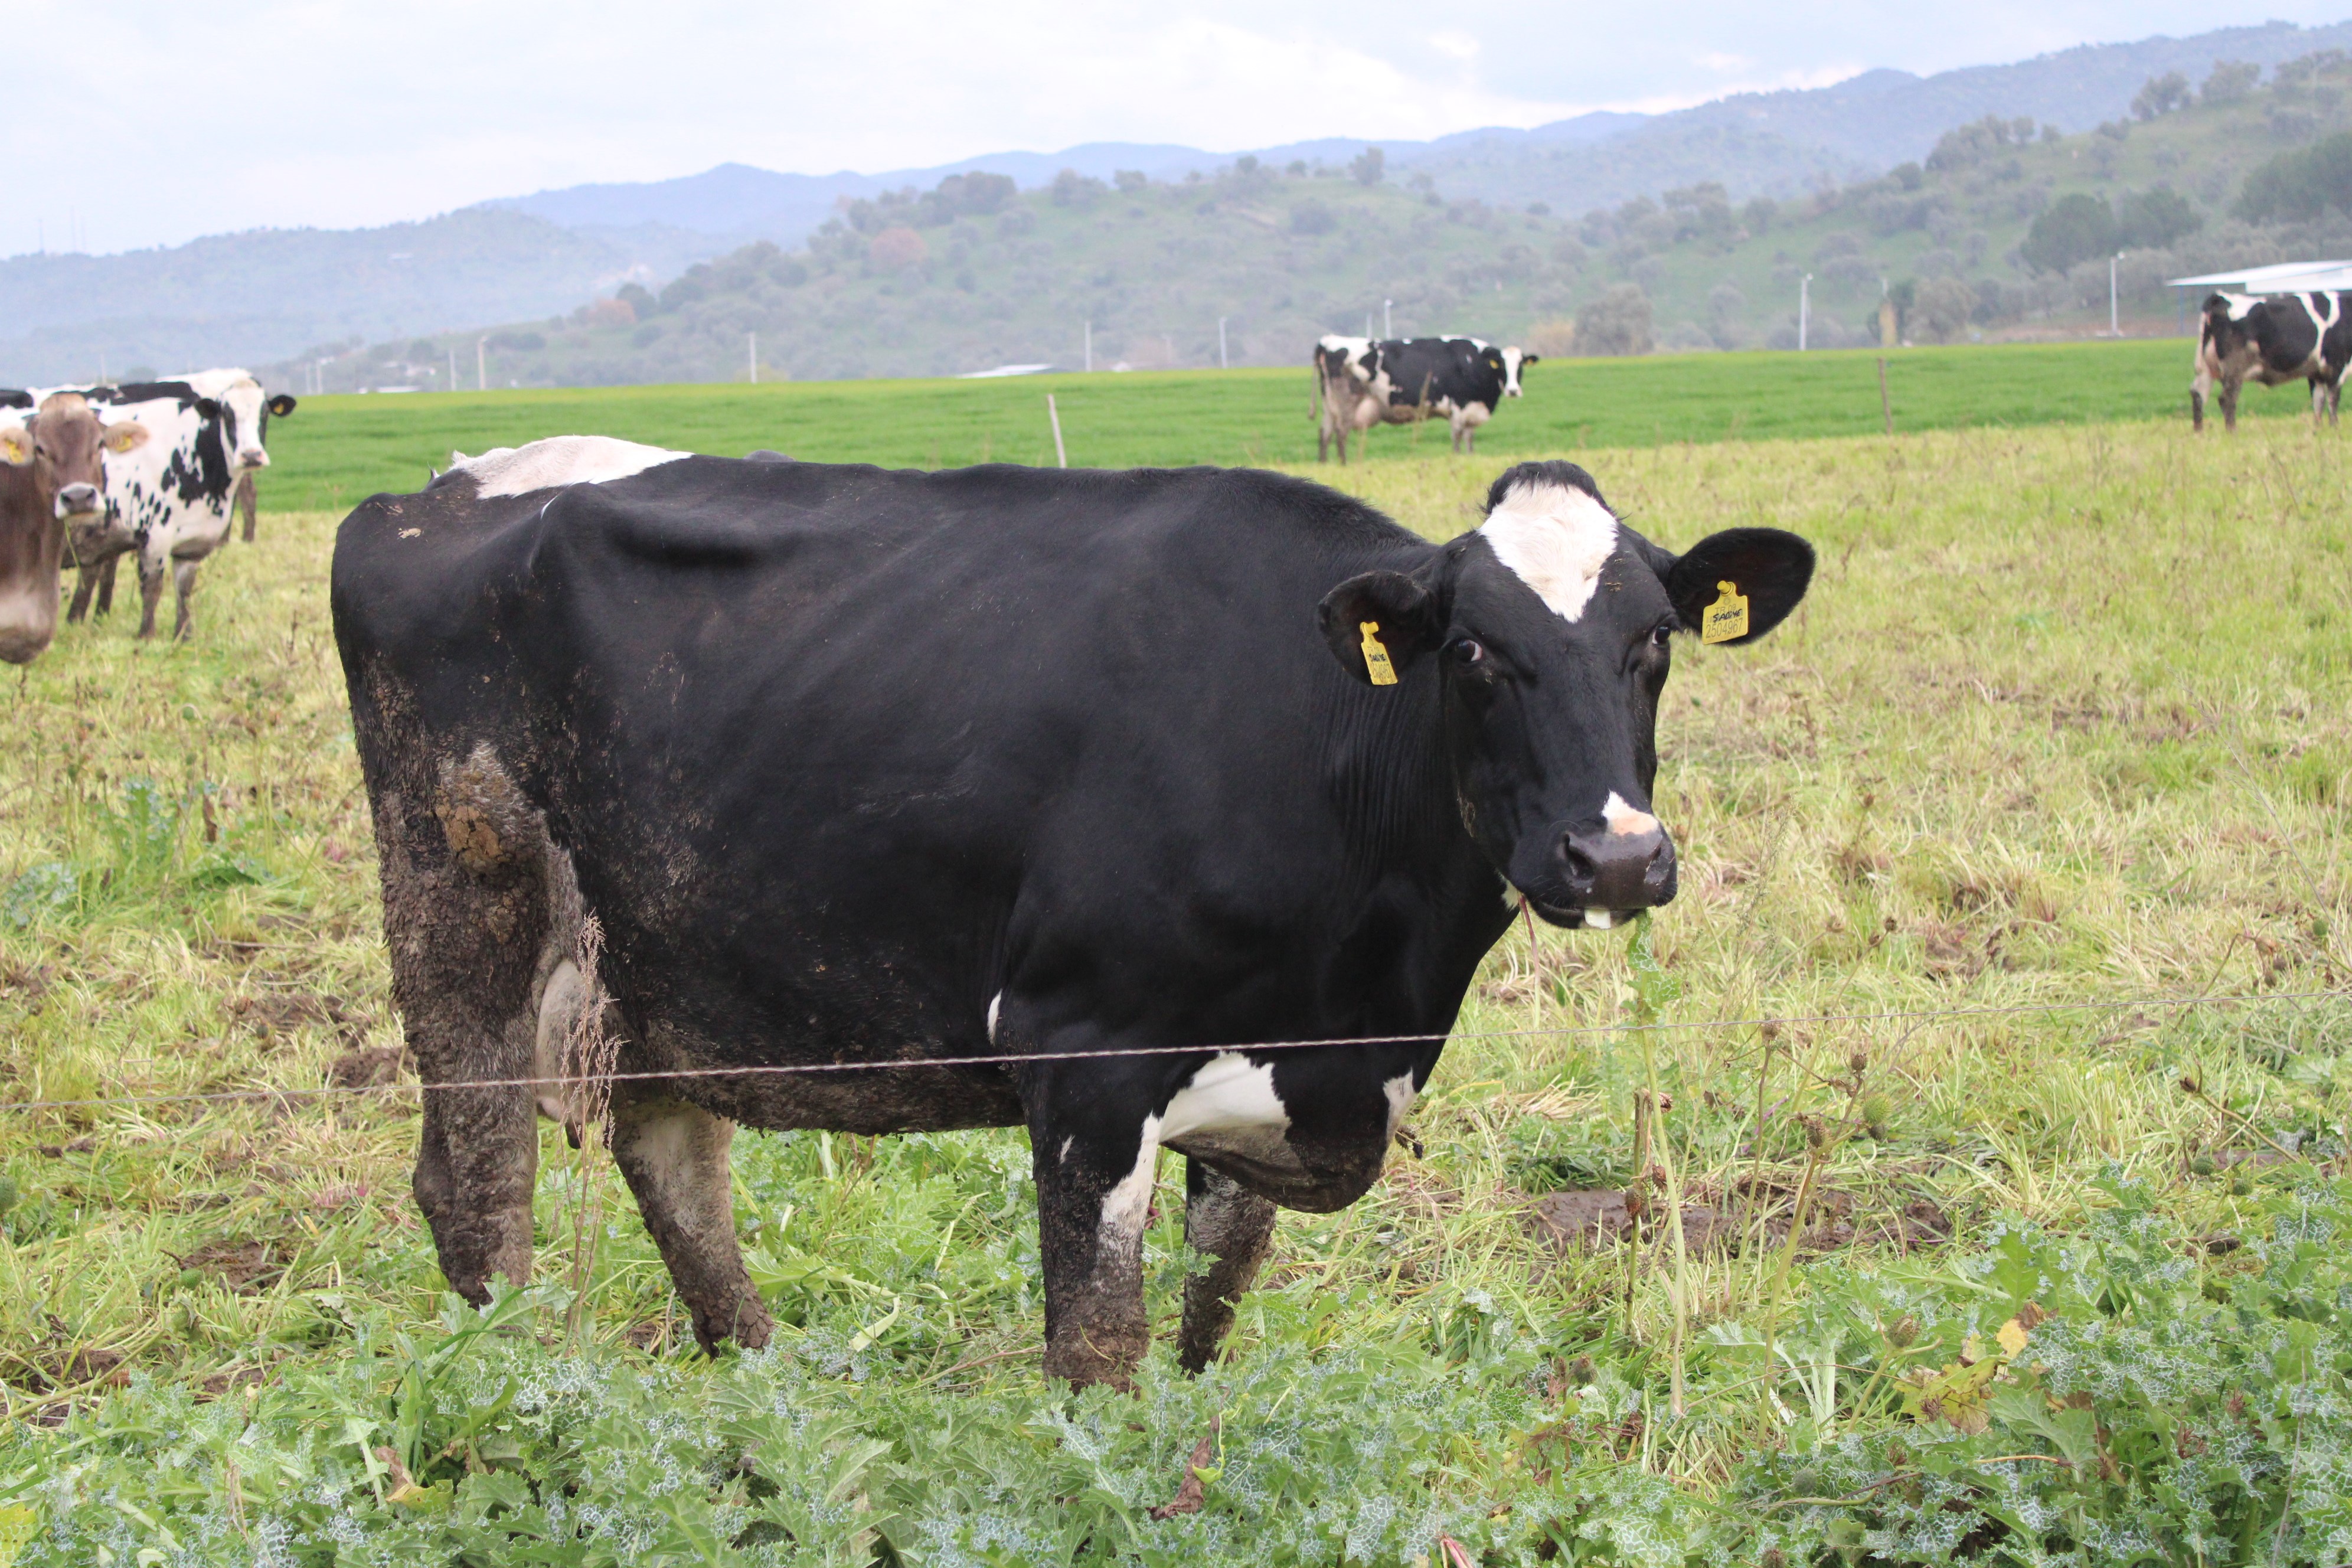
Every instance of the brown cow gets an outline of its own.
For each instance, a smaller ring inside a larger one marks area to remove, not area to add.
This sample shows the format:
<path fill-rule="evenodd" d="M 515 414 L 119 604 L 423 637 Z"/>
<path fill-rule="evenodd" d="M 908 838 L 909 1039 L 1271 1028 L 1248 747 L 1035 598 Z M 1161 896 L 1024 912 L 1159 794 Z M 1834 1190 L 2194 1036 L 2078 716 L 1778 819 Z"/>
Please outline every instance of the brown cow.
<path fill-rule="evenodd" d="M 149 438 L 144 428 L 126 421 L 108 426 L 78 393 L 55 393 L 22 422 L 0 426 L 0 660 L 27 665 L 51 644 L 58 618 L 61 562 L 68 531 L 86 530 L 102 520 L 106 512 L 104 450 L 129 451 Z"/>

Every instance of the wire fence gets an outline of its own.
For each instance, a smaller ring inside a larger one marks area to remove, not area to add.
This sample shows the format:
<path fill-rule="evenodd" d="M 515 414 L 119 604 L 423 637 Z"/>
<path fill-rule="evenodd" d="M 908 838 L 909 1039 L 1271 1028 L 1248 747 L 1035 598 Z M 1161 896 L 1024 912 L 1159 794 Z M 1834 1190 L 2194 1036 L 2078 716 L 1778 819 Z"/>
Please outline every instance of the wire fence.
<path fill-rule="evenodd" d="M 2352 1002 L 2352 988 L 2313 991 L 2114 998 L 2048 1003 L 1746 1016 L 1701 1020 L 1635 1022 L 1205 1044 L 1119 1047 L 1076 1050 L 991 1053 L 617 1071 L 592 1076 L 596 1085 L 714 1079 L 738 1080 L 784 1077 L 968 1068 L 998 1068 L 1095 1059 L 1186 1057 L 1438 1044 L 1476 1040 L 1750 1030 L 1870 1023 L 1919 1023 L 1936 1019 L 2169 1011 L 2273 1005 L 2289 1002 Z M 440 1080 L 400 1079 L 386 1082 L 140 1094 L 0 1102 L 0 1113 L 166 1105 L 289 1100 L 412 1093 L 506 1089 L 576 1089 L 591 1079 L 572 1074 Z"/>

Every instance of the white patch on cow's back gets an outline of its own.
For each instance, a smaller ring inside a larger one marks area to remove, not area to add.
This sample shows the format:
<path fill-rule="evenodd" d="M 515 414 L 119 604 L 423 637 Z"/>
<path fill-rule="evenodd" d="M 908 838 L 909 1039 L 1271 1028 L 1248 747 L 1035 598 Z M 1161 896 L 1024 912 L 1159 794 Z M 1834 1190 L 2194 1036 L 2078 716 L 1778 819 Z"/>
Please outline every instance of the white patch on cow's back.
<path fill-rule="evenodd" d="M 2260 300 L 2260 296 L 2224 295 L 2228 304 L 2228 317 L 2233 321 L 2243 321 Z"/>
<path fill-rule="evenodd" d="M 1629 836 L 1659 830 L 1660 824 L 1654 815 L 1631 806 L 1618 793 L 1611 791 L 1602 809 L 1603 822 L 1611 835 Z"/>
<path fill-rule="evenodd" d="M 519 447 L 497 447 L 473 458 L 453 452 L 452 473 L 464 472 L 476 479 L 478 496 L 488 499 L 520 496 L 539 489 L 581 483 L 604 483 L 624 479 L 692 454 L 604 437 L 568 436 L 545 438 Z"/>
<path fill-rule="evenodd" d="M 1387 1126 L 1387 1136 L 1392 1141 L 1402 1121 L 1418 1096 L 1412 1073 L 1408 1072 L 1386 1079 L 1383 1084 L 1383 1092 L 1390 1107 Z"/>
<path fill-rule="evenodd" d="M 1571 624 L 1580 618 L 1596 590 L 1601 571 L 1618 543 L 1618 522 L 1603 504 L 1581 489 L 1560 484 L 1523 482 L 1511 488 L 1478 531 L 1502 563 L 1517 574 L 1556 613 Z"/>

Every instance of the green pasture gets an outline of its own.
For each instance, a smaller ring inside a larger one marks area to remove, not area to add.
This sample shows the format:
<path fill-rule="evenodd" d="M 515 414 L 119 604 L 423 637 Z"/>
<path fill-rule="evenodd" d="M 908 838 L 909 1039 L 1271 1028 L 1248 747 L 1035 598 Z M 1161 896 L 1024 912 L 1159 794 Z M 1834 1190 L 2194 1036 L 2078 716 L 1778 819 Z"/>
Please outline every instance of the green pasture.
<path fill-rule="evenodd" d="M 2336 1567 L 2352 1558 L 2352 632 L 2343 448 L 2283 418 L 2193 442 L 2173 415 L 2170 347 L 1898 355 L 1898 384 L 1962 424 L 1977 366 L 2042 365 L 2053 413 L 2065 374 L 2110 376 L 2101 424 L 1576 449 L 1622 508 L 1673 547 L 1735 521 L 1797 529 L 1822 552 L 1807 605 L 1754 648 L 1680 647 L 1660 715 L 1657 805 L 1684 856 L 1681 896 L 1636 933 L 1514 930 L 1485 962 L 1437 1073 L 1373 1192 L 1341 1214 L 1286 1215 L 1222 1363 L 1190 1380 L 1156 1347 L 1134 1396 L 1045 1384 L 1029 1150 L 1018 1131 L 887 1138 L 745 1133 L 735 1140 L 736 1223 L 782 1331 L 766 1352 L 701 1357 L 625 1193 L 604 1162 L 544 1133 L 537 1278 L 485 1313 L 447 1298 L 406 1184 L 417 1122 L 381 942 L 375 860 L 325 601 L 334 510 L 277 511 L 205 565 L 190 642 L 138 644 L 118 612 L 0 688 L 0 1561 L 23 1568 L 171 1565 L 1167 1564 L 1186 1568 L 2027 1564 Z M 302 482 L 364 489 L 425 453 L 585 426 L 688 445 L 929 462 L 1003 456 L 1038 383 L 321 401 L 284 429 L 274 502 Z M 1067 380 L 1073 441 L 1192 458 L 1173 411 L 1244 391 L 1303 427 L 1305 376 Z M 1567 365 L 1498 428 L 1592 388 L 1781 374 L 1825 410 L 1875 384 L 1870 359 Z M 1323 471 L 1433 538 L 1457 532 L 1509 454 Z M 1172 1334 L 1183 1278 L 1180 1160 L 1161 1164 L 1145 1266 L 1154 1328 Z M 1622 1216 L 1629 1188 L 1654 1224 L 1585 1236 L 1577 1216 Z M 1239 415 L 1198 440 L 1246 442 Z"/>
<path fill-rule="evenodd" d="M 1045 398 L 1055 396 L 1073 466 L 1312 463 L 1316 452 L 1309 371 L 1297 369 L 1072 374 L 971 381 L 854 381 L 313 397 L 272 430 L 273 468 L 260 491 L 268 508 L 343 510 L 378 490 L 415 489 L 457 448 L 470 453 L 557 434 L 601 434 L 728 457 L 766 447 L 807 459 L 929 468 L 1000 460 L 1048 466 L 1055 460 Z M 1480 455 L 1512 458 L 1688 442 L 1858 436 L 1883 430 L 1876 363 L 1885 357 L 1897 431 L 2159 420 L 2187 427 L 2189 344 L 2169 339 L 1906 349 L 1893 353 L 1716 353 L 1542 362 L 1527 373 L 1525 398 L 1507 405 L 1479 435 Z M 1444 455 L 1448 439 L 1444 425 L 1381 427 L 1370 436 L 1376 458 Z M 2300 384 L 2290 389 L 2246 392 L 2249 413 L 2277 417 L 2308 410 Z"/>

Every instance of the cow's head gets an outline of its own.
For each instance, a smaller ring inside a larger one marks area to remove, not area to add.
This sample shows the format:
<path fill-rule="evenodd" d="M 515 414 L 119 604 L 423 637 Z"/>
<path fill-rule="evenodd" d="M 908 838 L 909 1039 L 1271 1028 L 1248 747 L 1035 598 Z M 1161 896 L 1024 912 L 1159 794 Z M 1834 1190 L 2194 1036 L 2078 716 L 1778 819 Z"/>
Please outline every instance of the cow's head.
<path fill-rule="evenodd" d="M 219 392 L 215 399 L 221 413 L 224 446 L 234 470 L 238 474 L 268 466 L 270 460 L 266 446 L 268 420 L 291 415 L 297 401 L 288 395 L 268 395 L 257 379 L 245 375 Z"/>
<path fill-rule="evenodd" d="M 27 664 L 47 647 L 55 633 L 61 558 L 68 531 L 79 530 L 103 519 L 106 510 L 104 452 L 125 451 L 148 439 L 144 428 L 126 421 L 108 426 L 78 393 L 53 393 L 25 422 L 0 429 L 0 661 Z"/>
<path fill-rule="evenodd" d="M 1503 395 L 1507 397 L 1517 397 L 1522 395 L 1520 374 L 1524 366 L 1538 363 L 1539 356 L 1515 347 L 1505 347 L 1497 351 L 1504 375 Z"/>
<path fill-rule="evenodd" d="M 1716 616 L 1713 639 L 1747 644 L 1769 632 L 1804 596 L 1815 557 L 1803 539 L 1780 531 L 1743 527 L 1714 534 L 1678 557 L 1621 525 L 1583 468 L 1558 462 L 1516 466 L 1494 483 L 1483 527 L 1433 551 L 1419 569 L 1368 573 L 1339 584 L 1318 608 L 1323 632 L 1335 658 L 1359 679 L 1381 685 L 1387 673 L 1368 661 L 1368 636 L 1399 673 L 1429 657 L 1437 681 L 1456 795 L 1466 828 L 1507 880 L 1553 924 L 1604 926 L 1674 898 L 1677 876 L 1673 844 L 1649 808 L 1656 765 L 1654 721 L 1675 632 L 1698 632 L 1723 598 L 1745 599 L 1745 625 Z"/>

